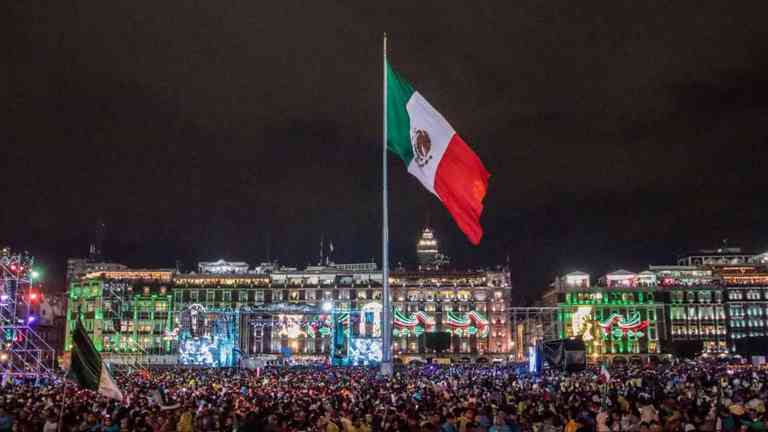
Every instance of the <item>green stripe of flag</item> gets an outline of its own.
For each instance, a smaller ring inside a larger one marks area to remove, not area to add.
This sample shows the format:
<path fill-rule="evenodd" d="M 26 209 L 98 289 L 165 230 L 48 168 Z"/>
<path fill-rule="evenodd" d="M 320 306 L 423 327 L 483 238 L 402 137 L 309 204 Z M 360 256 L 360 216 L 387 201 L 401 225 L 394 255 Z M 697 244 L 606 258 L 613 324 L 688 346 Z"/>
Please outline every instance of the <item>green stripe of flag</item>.
<path fill-rule="evenodd" d="M 93 345 L 83 326 L 82 322 L 78 320 L 77 324 L 72 336 L 73 344 L 71 354 L 71 365 L 69 373 L 69 377 L 75 380 L 83 387 L 96 391 L 99 387 L 102 363 L 100 355 Z"/>
<path fill-rule="evenodd" d="M 410 129 L 410 117 L 405 107 L 414 92 L 413 86 L 392 69 L 391 65 L 387 62 L 386 66 L 387 96 L 387 145 L 388 149 L 396 154 L 404 161 L 407 167 L 413 157 L 413 152 L 411 144 Z"/>

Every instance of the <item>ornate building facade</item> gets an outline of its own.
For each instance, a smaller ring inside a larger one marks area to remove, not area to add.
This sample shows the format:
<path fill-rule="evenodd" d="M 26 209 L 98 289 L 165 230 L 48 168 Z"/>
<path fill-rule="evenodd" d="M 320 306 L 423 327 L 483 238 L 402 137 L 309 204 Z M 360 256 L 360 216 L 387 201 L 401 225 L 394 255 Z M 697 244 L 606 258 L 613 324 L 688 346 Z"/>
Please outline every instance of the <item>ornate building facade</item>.
<path fill-rule="evenodd" d="M 201 273 L 180 274 L 170 270 L 114 270 L 90 274 L 70 283 L 67 328 L 71 330 L 80 318 L 98 350 L 117 355 L 140 353 L 180 357 L 200 348 L 189 341 L 217 345 L 213 357 L 227 358 L 222 352 L 227 349 L 238 352 L 240 358 L 283 357 L 312 360 L 327 358 L 332 348 L 333 323 L 340 321 L 351 337 L 381 337 L 380 318 L 382 299 L 382 273 L 371 263 L 314 266 L 301 270 L 276 266 L 265 271 L 263 265 L 246 271 L 242 262 L 217 261 L 200 265 Z M 455 271 L 439 269 L 446 262 L 438 252 L 421 271 L 395 271 L 389 274 L 394 312 L 393 347 L 395 355 L 405 362 L 443 356 L 448 359 L 507 358 L 511 350 L 508 313 L 511 297 L 510 276 L 506 270 Z M 448 333 L 450 348 L 438 354 L 427 347 L 425 335 L 435 332 Z M 67 337 L 66 349 L 72 344 Z"/>
<path fill-rule="evenodd" d="M 694 252 L 680 258 L 677 265 L 653 266 L 637 274 L 622 270 L 610 273 L 593 285 L 587 273 L 575 272 L 558 277 L 544 296 L 544 303 L 558 308 L 562 325 L 561 337 L 582 337 L 592 358 L 644 356 L 678 352 L 678 347 L 687 343 L 699 344 L 701 352 L 712 354 L 735 353 L 739 339 L 767 337 L 768 331 L 768 254 L 747 254 L 736 248 Z"/>
<path fill-rule="evenodd" d="M 617 270 L 606 275 L 593 284 L 589 275 L 582 272 L 573 272 L 556 279 L 548 298 L 558 306 L 560 319 L 563 323 L 561 338 L 581 338 L 585 343 L 588 356 L 593 360 L 605 357 L 645 355 L 653 355 L 661 353 L 661 344 L 666 335 L 665 320 L 665 305 L 656 291 L 656 286 L 649 282 L 645 274 L 637 274 L 623 270 Z"/>

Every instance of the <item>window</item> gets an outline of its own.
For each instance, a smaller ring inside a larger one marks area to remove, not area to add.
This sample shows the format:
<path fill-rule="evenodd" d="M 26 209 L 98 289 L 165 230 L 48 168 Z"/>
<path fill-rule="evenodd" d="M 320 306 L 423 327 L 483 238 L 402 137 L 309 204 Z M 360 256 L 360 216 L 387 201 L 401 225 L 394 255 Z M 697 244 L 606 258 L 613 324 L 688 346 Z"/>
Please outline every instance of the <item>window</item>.
<path fill-rule="evenodd" d="M 748 290 L 746 293 L 746 298 L 749 300 L 760 300 L 761 296 L 760 291 L 756 290 Z"/>
<path fill-rule="evenodd" d="M 155 311 L 158 312 L 164 312 L 168 310 L 168 306 L 167 302 L 156 302 L 155 305 Z"/>
<path fill-rule="evenodd" d="M 741 300 L 743 299 L 742 292 L 738 290 L 730 290 L 728 294 L 728 299 L 731 300 Z"/>
<path fill-rule="evenodd" d="M 682 303 L 684 300 L 684 294 L 686 294 L 682 291 L 673 291 L 672 294 L 672 299 L 673 303 Z"/>
<path fill-rule="evenodd" d="M 462 341 L 460 345 L 460 351 L 464 353 L 469 352 L 469 344 L 467 341 L 463 340 Z"/>
<path fill-rule="evenodd" d="M 724 307 L 722 306 L 716 306 L 715 309 L 716 319 L 720 320 L 724 320 L 726 318 L 725 316 Z"/>
<path fill-rule="evenodd" d="M 712 297 L 712 293 L 709 291 L 699 291 L 698 294 L 699 302 L 702 303 L 711 303 Z"/>
<path fill-rule="evenodd" d="M 714 302 L 717 303 L 722 303 L 722 292 L 720 291 L 715 291 L 714 294 Z"/>
<path fill-rule="evenodd" d="M 670 318 L 674 320 L 683 319 L 685 319 L 685 311 L 686 310 L 681 307 L 677 306 L 672 306 L 669 310 Z"/>

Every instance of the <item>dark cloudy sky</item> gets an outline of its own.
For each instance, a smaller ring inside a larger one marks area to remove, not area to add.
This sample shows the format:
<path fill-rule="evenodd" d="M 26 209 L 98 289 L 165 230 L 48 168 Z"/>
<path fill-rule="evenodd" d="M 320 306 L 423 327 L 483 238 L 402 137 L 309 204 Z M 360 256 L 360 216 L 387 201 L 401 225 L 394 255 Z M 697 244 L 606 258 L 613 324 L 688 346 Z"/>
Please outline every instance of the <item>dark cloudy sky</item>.
<path fill-rule="evenodd" d="M 533 296 L 557 273 L 578 268 L 597 273 L 621 267 L 637 270 L 649 264 L 670 262 L 678 251 L 717 245 L 724 238 L 750 249 L 768 249 L 767 171 L 768 155 L 768 29 L 765 2 L 641 1 L 370 2 L 139 0 L 129 2 L 28 0 L 9 4 L 3 64 L 8 66 L 1 164 L 3 207 L 0 211 L 0 241 L 31 250 L 45 261 L 51 281 L 59 281 L 65 257 L 86 254 L 89 227 L 101 218 L 108 226 L 106 253 L 110 258 L 133 265 L 171 266 L 178 258 L 190 267 L 197 259 L 236 258 L 256 263 L 270 254 L 285 264 L 305 264 L 316 259 L 321 232 L 334 241 L 338 261 L 380 260 L 381 33 L 391 33 L 390 61 L 452 124 L 480 156 L 492 174 L 483 221 L 487 234 L 479 248 L 469 245 L 440 204 L 390 156 L 392 260 L 412 263 L 417 231 L 430 220 L 458 267 L 503 263 L 509 254 L 515 282 L 523 294 Z"/>

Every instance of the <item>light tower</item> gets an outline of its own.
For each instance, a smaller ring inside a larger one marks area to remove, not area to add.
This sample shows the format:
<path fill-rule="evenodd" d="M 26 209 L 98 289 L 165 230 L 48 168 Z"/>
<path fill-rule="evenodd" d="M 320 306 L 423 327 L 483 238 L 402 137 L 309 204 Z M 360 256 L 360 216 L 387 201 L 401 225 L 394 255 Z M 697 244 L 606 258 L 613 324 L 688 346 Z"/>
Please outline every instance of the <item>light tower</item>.
<path fill-rule="evenodd" d="M 34 330 L 37 319 L 34 313 L 42 295 L 36 287 L 37 280 L 40 276 L 38 271 L 33 268 L 34 258 L 26 254 L 15 254 L 6 249 L 0 256 L 0 377 L 31 377 L 36 378 L 53 373 L 55 351 Z"/>

